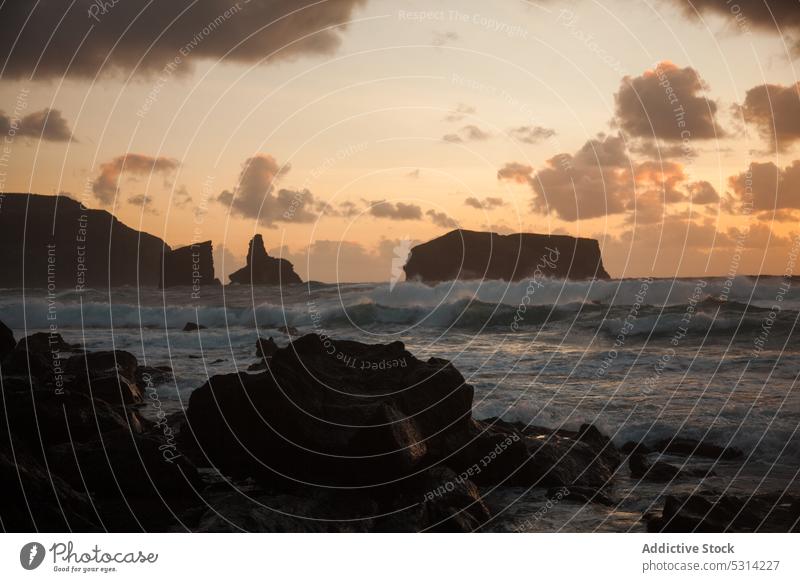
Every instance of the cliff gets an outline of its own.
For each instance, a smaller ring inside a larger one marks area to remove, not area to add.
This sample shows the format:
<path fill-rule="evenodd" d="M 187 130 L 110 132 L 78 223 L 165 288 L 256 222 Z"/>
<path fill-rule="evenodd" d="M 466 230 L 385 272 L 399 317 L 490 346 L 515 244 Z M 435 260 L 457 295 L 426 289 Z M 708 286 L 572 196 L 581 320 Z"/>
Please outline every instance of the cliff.
<path fill-rule="evenodd" d="M 579 279 L 608 279 L 610 275 L 604 270 L 598 240 L 566 236 L 523 233 L 502 235 L 496 233 L 455 230 L 412 249 L 404 269 L 407 281 L 418 280 L 429 283 L 453 280 L 494 279 L 509 281 L 518 281 L 537 274 L 556 278 Z"/>
<path fill-rule="evenodd" d="M 214 277 L 213 250 L 212 241 L 205 241 L 165 252 L 162 265 L 163 281 L 160 287 L 183 286 L 190 286 L 194 289 L 207 285 L 220 284 Z"/>
<path fill-rule="evenodd" d="M 0 287 L 52 288 L 54 292 L 69 289 L 107 288 L 125 285 L 166 287 L 179 285 L 193 287 L 220 283 L 214 277 L 212 243 L 208 241 L 173 250 L 161 238 L 130 228 L 107 211 L 87 208 L 77 201 L 63 195 L 53 196 L 30 194 L 5 194 L 0 197 L 0 250 L 5 261 L 0 273 Z"/>
<path fill-rule="evenodd" d="M 292 263 L 287 260 L 272 257 L 266 252 L 262 236 L 257 233 L 249 243 L 246 266 L 230 275 L 230 282 L 241 284 L 262 284 L 273 285 L 280 284 L 284 285 L 302 283 L 302 279 L 295 273 Z"/>
<path fill-rule="evenodd" d="M 0 272 L 0 287 L 46 287 L 53 285 L 59 289 L 107 288 L 111 286 L 129 285 L 156 286 L 160 279 L 162 253 L 170 248 L 160 238 L 128 227 L 107 211 L 89 209 L 67 196 L 51 196 L 31 194 L 4 194 L 0 199 L 0 251 L 5 262 Z"/>

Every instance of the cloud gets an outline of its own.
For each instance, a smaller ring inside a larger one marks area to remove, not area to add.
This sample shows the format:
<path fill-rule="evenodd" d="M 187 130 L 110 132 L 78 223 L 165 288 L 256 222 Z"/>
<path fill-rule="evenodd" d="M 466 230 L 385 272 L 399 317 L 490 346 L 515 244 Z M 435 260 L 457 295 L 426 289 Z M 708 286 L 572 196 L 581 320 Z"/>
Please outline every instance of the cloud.
<path fill-rule="evenodd" d="M 663 61 L 652 70 L 648 70 L 638 77 L 625 76 L 615 97 L 616 109 L 616 123 L 626 134 L 637 137 L 658 138 L 668 141 L 682 141 L 723 137 L 725 133 L 716 122 L 717 104 L 701 95 L 708 88 L 695 69 L 689 67 L 681 68 L 668 61 Z"/>
<path fill-rule="evenodd" d="M 625 201 L 633 185 L 629 160 L 624 150 L 624 143 L 621 136 L 601 136 L 587 142 L 574 155 L 562 154 L 547 160 L 547 166 L 534 174 L 531 167 L 518 163 L 506 164 L 498 173 L 498 179 L 529 185 L 533 193 L 532 207 L 535 211 L 545 213 L 553 212 L 562 219 L 570 221 L 591 218 L 622 212 L 625 208 Z"/>
<path fill-rule="evenodd" d="M 444 117 L 444 120 L 448 122 L 457 122 L 462 120 L 466 117 L 472 115 L 476 112 L 476 108 L 462 103 L 459 103 L 453 110 Z"/>
<path fill-rule="evenodd" d="M 443 141 L 451 143 L 462 143 L 468 141 L 484 141 L 490 138 L 491 134 L 481 129 L 475 125 L 464 125 L 457 133 L 446 134 L 442 137 Z"/>
<path fill-rule="evenodd" d="M 507 164 L 497 172 L 497 178 L 501 180 L 509 180 L 520 184 L 529 183 L 533 170 L 532 166 L 527 165 L 516 162 L 511 162 Z"/>
<path fill-rule="evenodd" d="M 700 205 L 717 203 L 720 199 L 719 195 L 713 186 L 708 181 L 698 181 L 690 184 L 687 187 L 692 203 Z"/>
<path fill-rule="evenodd" d="M 519 126 L 509 130 L 508 132 L 509 136 L 518 141 L 530 144 L 537 144 L 555 135 L 556 134 L 555 130 L 539 126 Z"/>
<path fill-rule="evenodd" d="M 230 207 L 231 212 L 246 218 L 256 219 L 264 226 L 273 227 L 275 222 L 300 223 L 312 222 L 318 218 L 318 210 L 327 208 L 318 201 L 308 189 L 297 190 L 285 189 L 275 190 L 275 182 L 290 171 L 291 165 L 280 165 L 273 156 L 266 154 L 259 154 L 245 160 L 239 176 L 238 185 L 234 191 L 225 190 L 217 197 L 217 201 Z"/>
<path fill-rule="evenodd" d="M 608 136 L 601 134 L 596 138 L 589 140 L 574 154 L 562 153 L 548 160 L 545 167 L 534 173 L 532 166 L 513 162 L 507 164 L 497 172 L 498 179 L 529 186 L 533 194 L 532 209 L 541 213 L 553 213 L 563 220 L 573 221 L 629 212 L 628 221 L 656 221 L 663 217 L 666 205 L 685 201 L 689 195 L 685 188 L 686 176 L 682 164 L 673 161 L 633 160 L 628 156 L 622 135 Z"/>
<path fill-rule="evenodd" d="M 392 220 L 418 220 L 422 219 L 422 211 L 420 207 L 414 204 L 408 204 L 401 202 L 395 204 L 383 200 L 370 202 L 369 213 L 374 216 L 380 218 L 384 218 Z"/>
<path fill-rule="evenodd" d="M 144 212 L 154 215 L 159 215 L 158 211 L 152 207 L 152 198 L 144 194 L 140 194 L 129 197 L 127 200 L 128 203 L 135 206 L 140 206 Z"/>
<path fill-rule="evenodd" d="M 795 160 L 788 166 L 781 169 L 771 162 L 750 164 L 748 170 L 730 178 L 729 183 L 735 195 L 734 205 L 729 209 L 733 212 L 740 212 L 743 207 L 747 207 L 751 204 L 754 211 L 768 211 L 784 209 L 800 209 L 800 160 Z"/>
<path fill-rule="evenodd" d="M 73 137 L 69 124 L 58 109 L 43 109 L 23 117 L 21 120 L 13 120 L 2 111 L 0 111 L 0 134 L 8 135 L 15 125 L 16 135 L 39 139 L 46 141 L 60 142 L 77 141 Z"/>
<path fill-rule="evenodd" d="M 164 157 L 155 157 L 142 154 L 128 153 L 116 157 L 111 161 L 101 164 L 99 174 L 92 184 L 92 188 L 94 195 L 101 203 L 108 204 L 112 202 L 116 194 L 120 177 L 123 172 L 133 176 L 151 176 L 156 173 L 167 176 L 179 167 L 179 162 L 175 159 Z"/>
<path fill-rule="evenodd" d="M 793 49 L 797 50 L 800 36 L 800 13 L 797 4 L 794 0 L 738 0 L 734 3 L 728 1 L 722 2 L 718 0 L 671 0 L 682 8 L 685 15 L 691 19 L 699 21 L 701 15 L 715 14 L 726 19 L 731 26 L 743 34 L 749 34 L 753 28 L 788 37 L 789 44 L 794 44 Z"/>
<path fill-rule="evenodd" d="M 442 212 L 435 211 L 431 209 L 426 212 L 426 215 L 430 217 L 433 223 L 438 226 L 446 228 L 458 228 L 458 223 L 447 215 L 446 213 Z"/>
<path fill-rule="evenodd" d="M 784 151 L 791 145 L 800 138 L 800 83 L 788 86 L 767 84 L 754 87 L 748 90 L 743 104 L 740 110 L 746 122 L 755 125 L 762 137 L 770 143 L 772 151 Z"/>
<path fill-rule="evenodd" d="M 460 39 L 460 37 L 457 33 L 453 31 L 443 32 L 439 31 L 435 31 L 432 39 L 431 44 L 436 47 L 440 47 Z"/>
<path fill-rule="evenodd" d="M 365 5 L 366 0 L 341 0 L 317 3 L 304 8 L 293 0 L 256 0 L 235 3 L 228 0 L 210 0 L 189 4 L 185 2 L 164 2 L 152 3 L 147 0 L 127 0 L 115 3 L 92 0 L 77 0 L 73 3 L 38 2 L 5 2 L 0 13 L 0 54 L 8 55 L 4 78 L 57 78 L 63 76 L 94 78 L 97 73 L 129 72 L 136 68 L 141 73 L 155 73 L 177 58 L 179 63 L 190 67 L 197 61 L 222 59 L 242 63 L 293 59 L 306 54 L 329 54 L 339 46 L 342 33 L 355 8 Z"/>
<path fill-rule="evenodd" d="M 506 205 L 505 202 L 501 197 L 485 197 L 482 201 L 475 197 L 469 197 L 464 200 L 465 205 L 473 207 L 477 209 L 485 210 L 489 210 Z"/>
<path fill-rule="evenodd" d="M 414 179 L 418 179 L 420 176 L 420 169 L 417 168 L 417 169 L 410 171 L 406 173 L 406 177 Z"/>

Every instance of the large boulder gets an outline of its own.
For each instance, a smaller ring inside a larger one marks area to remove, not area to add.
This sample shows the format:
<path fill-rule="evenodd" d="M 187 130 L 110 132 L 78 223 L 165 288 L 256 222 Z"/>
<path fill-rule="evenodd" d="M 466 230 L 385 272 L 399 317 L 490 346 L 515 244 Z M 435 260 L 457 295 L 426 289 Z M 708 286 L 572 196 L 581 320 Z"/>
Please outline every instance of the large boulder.
<path fill-rule="evenodd" d="M 411 355 L 399 341 L 386 345 L 368 345 L 355 342 L 329 340 L 311 333 L 274 352 L 268 372 L 252 375 L 243 373 L 215 376 L 191 395 L 186 419 L 201 451 L 223 472 L 237 476 L 254 476 L 271 481 L 277 478 L 326 486 L 374 486 L 398 480 L 431 467 L 446 457 L 459 433 L 464 441 L 470 429 L 473 389 L 449 362 L 431 357 L 426 363 Z"/>
<path fill-rule="evenodd" d="M 69 385 L 69 390 L 82 392 L 114 404 L 126 405 L 139 403 L 143 401 L 143 394 L 137 383 L 137 376 L 138 364 L 136 357 L 129 353 L 121 350 L 109 351 L 88 352 L 68 358 L 64 365 L 65 372 L 73 377 L 72 381 Z"/>
<path fill-rule="evenodd" d="M 295 273 L 292 263 L 285 259 L 271 257 L 267 252 L 261 234 L 256 234 L 250 242 L 247 257 L 247 263 L 245 267 L 229 275 L 231 283 L 247 284 L 285 285 L 302 283 L 302 279 Z"/>

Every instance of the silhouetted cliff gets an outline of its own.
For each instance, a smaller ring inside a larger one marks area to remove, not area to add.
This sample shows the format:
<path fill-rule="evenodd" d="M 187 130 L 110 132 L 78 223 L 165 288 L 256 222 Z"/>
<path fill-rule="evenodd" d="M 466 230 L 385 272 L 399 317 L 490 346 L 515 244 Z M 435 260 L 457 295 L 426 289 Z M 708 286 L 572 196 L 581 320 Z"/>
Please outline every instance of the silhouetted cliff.
<path fill-rule="evenodd" d="M 50 288 L 54 291 L 72 289 L 105 288 L 126 285 L 153 286 L 165 287 L 179 285 L 193 287 L 215 283 L 211 241 L 204 242 L 173 250 L 160 238 L 128 227 L 107 211 L 86 208 L 79 202 L 68 197 L 31 194 L 5 194 L 0 197 L 0 249 L 4 262 L 0 275 L 0 287 Z"/>
<path fill-rule="evenodd" d="M 418 280 L 432 283 L 451 280 L 494 279 L 517 281 L 538 274 L 551 277 L 575 279 L 608 279 L 609 275 L 604 269 L 598 241 L 592 239 L 524 233 L 504 235 L 493 233 L 462 230 L 455 230 L 413 248 L 404 268 L 407 280 Z"/>
<path fill-rule="evenodd" d="M 291 284 L 302 283 L 302 279 L 295 273 L 292 263 L 288 260 L 271 257 L 266 252 L 262 236 L 257 233 L 250 242 L 247 257 L 247 265 L 229 276 L 232 283 L 247 284 L 268 284 L 272 285 L 279 284 Z"/>
<path fill-rule="evenodd" d="M 50 196 L 31 194 L 4 194 L 0 200 L 0 250 L 4 263 L 0 273 L 0 287 L 47 287 L 51 284 L 60 289 L 106 288 L 110 286 L 131 285 L 156 286 L 160 281 L 162 253 L 170 248 L 159 238 L 126 226 L 107 211 L 89 209 L 67 196 Z"/>

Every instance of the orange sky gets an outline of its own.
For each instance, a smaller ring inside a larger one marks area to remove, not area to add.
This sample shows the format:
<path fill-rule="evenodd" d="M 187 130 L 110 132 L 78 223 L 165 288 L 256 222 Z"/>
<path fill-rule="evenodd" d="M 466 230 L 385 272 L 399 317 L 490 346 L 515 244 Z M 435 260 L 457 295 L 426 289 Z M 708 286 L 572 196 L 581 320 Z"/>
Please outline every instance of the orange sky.
<path fill-rule="evenodd" d="M 788 53 L 790 28 L 779 34 L 761 25 L 755 12 L 747 30 L 721 13 L 703 12 L 703 19 L 686 17 L 680 2 L 645 3 L 607 2 L 440 2 L 432 12 L 427 2 L 341 1 L 271 23 L 255 6 L 235 9 L 207 30 L 207 14 L 169 29 L 176 43 L 150 52 L 130 40 L 109 51 L 111 63 L 96 76 L 78 68 L 66 72 L 50 52 L 40 62 L 41 72 L 24 68 L 38 55 L 8 60 L 0 77 L 0 132 L 5 134 L 0 190 L 71 194 L 88 205 L 109 209 L 128 224 L 162 237 L 174 246 L 211 238 L 218 250 L 218 269 L 229 273 L 241 263 L 250 236 L 262 232 L 268 248 L 293 260 L 304 279 L 359 281 L 388 279 L 398 240 L 425 241 L 458 226 L 474 230 L 555 232 L 600 239 L 607 269 L 613 277 L 724 275 L 735 265 L 740 273 L 784 273 L 793 244 L 800 205 L 800 173 L 791 170 L 798 153 L 793 119 L 800 119 L 795 61 Z M 245 50 L 226 56 L 258 15 L 270 33 Z M 124 16 L 121 6 L 91 24 L 97 38 Z M 746 174 L 751 163 L 760 164 L 750 188 Z"/>

